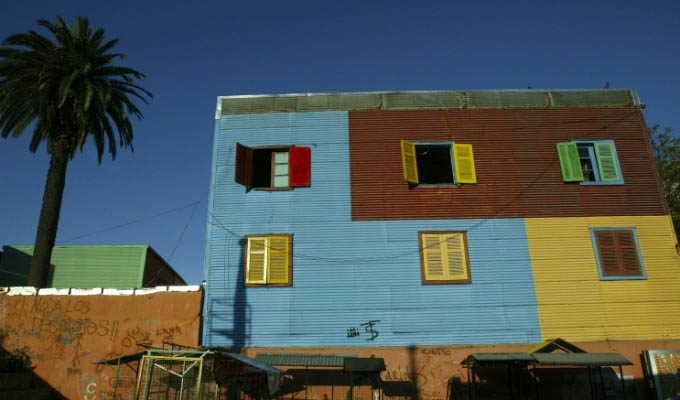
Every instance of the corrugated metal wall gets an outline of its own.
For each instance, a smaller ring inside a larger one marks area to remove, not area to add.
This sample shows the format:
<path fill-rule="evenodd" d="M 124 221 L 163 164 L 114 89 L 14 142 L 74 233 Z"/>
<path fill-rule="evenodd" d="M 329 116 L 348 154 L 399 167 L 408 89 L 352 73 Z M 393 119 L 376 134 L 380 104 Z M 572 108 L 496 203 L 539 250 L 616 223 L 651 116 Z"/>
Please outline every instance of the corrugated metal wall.
<path fill-rule="evenodd" d="M 224 116 L 217 121 L 206 264 L 207 288 L 204 311 L 204 343 L 208 345 L 263 346 L 383 346 L 422 344 L 538 342 L 540 336 L 528 248 L 522 219 L 509 218 L 495 219 L 352 221 L 350 211 L 350 174 L 348 114 L 344 112 L 290 113 Z M 289 145 L 309 146 L 312 150 L 312 187 L 285 191 L 249 191 L 233 182 L 236 141 L 248 146 Z M 264 233 L 293 233 L 293 287 L 243 288 L 243 235 Z M 464 285 L 421 285 L 418 231 L 466 230 L 472 283 Z M 373 328 L 380 333 L 377 339 L 369 342 L 361 324 L 372 320 L 381 320 Z M 356 327 L 362 331 L 361 337 L 347 337 L 347 330 Z"/>
<path fill-rule="evenodd" d="M 645 126 L 639 110 L 631 108 L 578 108 L 574 109 L 411 110 L 407 111 L 353 111 L 349 113 L 349 124 L 352 207 L 352 219 L 359 220 L 507 217 L 662 215 L 666 214 L 654 171 L 653 156 L 647 147 Z M 416 141 L 450 141 L 473 144 L 478 183 L 444 188 L 410 188 L 403 176 L 400 152 L 400 139 Z M 610 139 L 615 141 L 625 185 L 591 185 L 567 184 L 563 182 L 555 143 L 577 139 L 584 140 Z"/>
<path fill-rule="evenodd" d="M 677 291 L 680 286 L 680 258 L 675 249 L 675 241 L 669 216 L 633 216 L 629 217 L 548 218 L 534 218 L 525 220 L 531 257 L 542 335 L 544 339 L 559 337 L 572 341 L 680 338 L 680 298 Z M 588 229 L 596 227 L 635 227 L 647 275 L 647 280 L 629 280 L 603 281 L 599 279 L 594 250 Z"/>
<path fill-rule="evenodd" d="M 130 288 L 141 287 L 147 246 L 139 245 L 119 245 L 117 246 L 56 246 L 53 251 L 51 262 L 54 267 L 54 273 L 50 273 L 48 280 L 48 287 L 61 288 L 75 287 L 80 288 L 94 288 L 98 287 L 115 288 Z M 27 276 L 33 250 L 32 246 L 9 246 L 5 248 L 16 250 L 7 252 L 2 263 Z M 7 285 L 25 285 L 28 278 L 24 278 L 20 281 L 13 281 Z"/>

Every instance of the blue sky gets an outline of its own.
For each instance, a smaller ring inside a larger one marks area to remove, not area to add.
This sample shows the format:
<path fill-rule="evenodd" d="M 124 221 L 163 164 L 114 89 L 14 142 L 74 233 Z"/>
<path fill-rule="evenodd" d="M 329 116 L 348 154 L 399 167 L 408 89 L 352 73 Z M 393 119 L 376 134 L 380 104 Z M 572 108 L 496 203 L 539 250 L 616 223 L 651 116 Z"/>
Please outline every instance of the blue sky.
<path fill-rule="evenodd" d="M 0 5 L 0 37 L 37 28 L 36 19 L 88 17 L 93 26 L 104 28 L 108 38 L 121 38 L 117 50 L 128 54 L 124 63 L 145 73 L 149 76 L 140 83 L 154 94 L 154 99 L 141 109 L 146 117 L 135 125 L 134 153 L 122 150 L 114 162 L 108 157 L 98 166 L 95 149 L 87 147 L 69 166 L 57 244 L 150 244 L 190 283 L 200 283 L 202 276 L 215 105 L 217 95 L 354 91 L 541 88 L 564 89 L 602 88 L 606 81 L 613 88 L 636 88 L 647 107 L 644 112 L 647 123 L 680 128 L 680 1 L 582 1 L 560 2 L 532 1 L 480 1 L 476 2 L 436 1 L 270 1 L 236 2 L 225 0 L 217 2 L 129 1 L 104 2 L 38 1 Z M 35 154 L 28 152 L 29 131 L 23 138 L 0 140 L 0 245 L 33 244 L 48 161 L 44 146 Z"/>

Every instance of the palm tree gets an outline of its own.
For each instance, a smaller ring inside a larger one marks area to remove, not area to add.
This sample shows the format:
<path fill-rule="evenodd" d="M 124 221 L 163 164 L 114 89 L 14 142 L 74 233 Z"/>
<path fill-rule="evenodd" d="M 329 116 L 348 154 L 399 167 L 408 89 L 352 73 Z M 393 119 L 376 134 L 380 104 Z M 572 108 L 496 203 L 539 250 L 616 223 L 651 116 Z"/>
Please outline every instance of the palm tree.
<path fill-rule="evenodd" d="M 38 19 L 37 24 L 51 31 L 54 41 L 32 31 L 7 37 L 0 47 L 0 135 L 17 137 L 30 128 L 32 133 L 29 149 L 34 153 L 44 141 L 50 158 L 33 255 L 29 272 L 28 285 L 45 287 L 49 270 L 51 255 L 56 236 L 68 162 L 74 157 L 78 149 L 82 150 L 89 136 L 93 138 L 100 164 L 107 143 L 110 156 L 115 159 L 117 146 L 115 134 L 117 130 L 120 148 L 132 147 L 133 131 L 129 116 L 134 115 L 140 120 L 143 115 L 131 100 L 136 98 L 146 103 L 151 93 L 132 82 L 146 76 L 133 69 L 113 64 L 115 60 L 125 58 L 124 54 L 109 52 L 119 40 L 104 41 L 104 32 L 101 28 L 93 32 L 86 18 L 77 18 L 73 27 L 58 16 L 56 24 Z"/>

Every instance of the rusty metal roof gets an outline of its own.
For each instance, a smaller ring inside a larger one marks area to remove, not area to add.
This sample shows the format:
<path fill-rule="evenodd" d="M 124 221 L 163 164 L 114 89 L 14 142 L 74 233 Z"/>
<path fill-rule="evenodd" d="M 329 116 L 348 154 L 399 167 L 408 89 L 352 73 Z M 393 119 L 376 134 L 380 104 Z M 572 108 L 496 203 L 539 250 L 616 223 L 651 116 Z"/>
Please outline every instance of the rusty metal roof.
<path fill-rule="evenodd" d="M 583 107 L 634 107 L 642 105 L 636 91 L 632 89 L 563 90 L 528 89 L 524 90 L 435 91 L 396 91 L 345 93 L 317 93 L 297 94 L 218 96 L 215 119 L 220 119 L 223 115 L 280 112 L 346 111 L 355 110 L 465 109 L 513 109 Z"/>
<path fill-rule="evenodd" d="M 323 367 L 344 367 L 345 358 L 356 358 L 356 355 L 343 355 L 321 354 L 305 354 L 283 353 L 258 353 L 255 358 L 255 360 L 269 365 L 284 366 L 300 366 Z"/>

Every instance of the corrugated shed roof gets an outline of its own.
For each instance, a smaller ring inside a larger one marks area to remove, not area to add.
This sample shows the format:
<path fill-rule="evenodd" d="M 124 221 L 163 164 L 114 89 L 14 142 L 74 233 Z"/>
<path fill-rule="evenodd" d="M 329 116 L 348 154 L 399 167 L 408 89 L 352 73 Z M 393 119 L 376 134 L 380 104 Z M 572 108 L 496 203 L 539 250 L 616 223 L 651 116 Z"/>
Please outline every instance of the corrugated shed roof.
<path fill-rule="evenodd" d="M 467 360 L 473 359 L 478 362 L 483 363 L 505 363 L 515 361 L 529 362 L 533 362 L 536 360 L 530 354 L 519 352 L 510 352 L 506 353 L 474 353 L 468 356 Z"/>
<path fill-rule="evenodd" d="M 351 355 L 339 355 L 317 354 L 295 354 L 265 353 L 258 353 L 255 358 L 255 360 L 269 365 L 286 366 L 303 366 L 326 367 L 344 367 L 345 358 L 354 358 L 357 356 Z"/>
<path fill-rule="evenodd" d="M 278 112 L 343 111 L 360 110 L 448 109 L 521 108 L 600 107 L 633 107 L 642 105 L 635 90 L 631 89 L 567 90 L 532 90 L 490 90 L 468 91 L 412 91 L 337 93 L 224 96 L 217 97 L 216 120 L 224 115 Z"/>
<path fill-rule="evenodd" d="M 616 353 L 534 353 L 533 356 L 539 365 L 553 365 L 576 366 L 607 366 L 632 365 L 634 364 L 620 354 Z"/>

